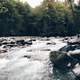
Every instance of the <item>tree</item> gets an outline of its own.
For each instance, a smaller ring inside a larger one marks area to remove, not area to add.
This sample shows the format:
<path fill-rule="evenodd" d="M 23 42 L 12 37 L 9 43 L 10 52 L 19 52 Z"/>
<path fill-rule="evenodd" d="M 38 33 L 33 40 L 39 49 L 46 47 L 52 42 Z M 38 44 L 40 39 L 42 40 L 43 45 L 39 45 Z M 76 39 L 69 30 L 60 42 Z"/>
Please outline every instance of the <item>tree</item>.
<path fill-rule="evenodd" d="M 24 6 L 21 2 L 17 2 L 13 0 L 3 0 L 5 1 L 1 1 L 0 4 L 0 28 L 1 32 L 0 30 L 2 36 L 3 35 L 20 35 L 24 33 L 20 31 L 24 29 L 25 31 L 26 27 L 24 28 L 22 27 L 25 22 L 27 22 L 29 15 L 30 11 L 29 7 L 26 3 Z M 26 18 L 27 20 L 25 20 Z"/>

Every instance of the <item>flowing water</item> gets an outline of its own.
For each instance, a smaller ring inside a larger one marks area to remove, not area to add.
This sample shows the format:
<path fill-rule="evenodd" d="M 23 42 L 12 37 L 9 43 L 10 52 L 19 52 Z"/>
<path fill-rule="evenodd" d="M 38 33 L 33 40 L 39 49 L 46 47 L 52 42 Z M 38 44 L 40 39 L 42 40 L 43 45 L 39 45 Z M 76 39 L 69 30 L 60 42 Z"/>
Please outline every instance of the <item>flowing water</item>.
<path fill-rule="evenodd" d="M 52 69 L 52 67 L 51 63 L 49 59 L 49 53 L 52 51 L 56 51 L 60 49 L 62 47 L 66 45 L 66 43 L 64 43 L 60 40 L 62 39 L 51 38 L 51 39 L 47 41 L 48 40 L 44 40 L 38 39 L 32 43 L 34 44 L 30 46 L 20 47 L 16 47 L 11 49 L 11 50 L 4 54 L 5 53 L 1 54 L 0 55 L 0 80 L 73 80 L 69 78 L 70 79 L 66 78 L 68 79 L 63 79 L 61 78 L 65 76 L 63 76 L 56 71 L 57 70 Z M 53 42 L 51 43 L 55 42 L 56 44 L 57 45 L 50 44 L 52 45 L 47 45 L 48 42 Z"/>

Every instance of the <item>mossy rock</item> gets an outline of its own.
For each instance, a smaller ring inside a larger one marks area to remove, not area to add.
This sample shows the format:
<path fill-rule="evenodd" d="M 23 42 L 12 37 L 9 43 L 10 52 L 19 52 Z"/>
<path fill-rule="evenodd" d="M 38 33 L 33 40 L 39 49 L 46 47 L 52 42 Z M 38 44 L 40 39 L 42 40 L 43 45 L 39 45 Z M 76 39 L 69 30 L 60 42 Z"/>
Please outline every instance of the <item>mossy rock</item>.
<path fill-rule="evenodd" d="M 55 52 L 51 52 L 50 55 L 50 59 L 52 63 L 54 66 L 55 67 L 62 70 L 68 70 L 70 68 L 66 65 L 70 64 L 68 63 L 71 62 L 71 58 L 68 56 L 66 52 L 54 51 Z"/>
<path fill-rule="evenodd" d="M 50 59 L 53 63 L 58 59 L 64 56 L 65 54 L 65 52 L 57 51 L 53 51 L 51 52 L 50 53 Z"/>

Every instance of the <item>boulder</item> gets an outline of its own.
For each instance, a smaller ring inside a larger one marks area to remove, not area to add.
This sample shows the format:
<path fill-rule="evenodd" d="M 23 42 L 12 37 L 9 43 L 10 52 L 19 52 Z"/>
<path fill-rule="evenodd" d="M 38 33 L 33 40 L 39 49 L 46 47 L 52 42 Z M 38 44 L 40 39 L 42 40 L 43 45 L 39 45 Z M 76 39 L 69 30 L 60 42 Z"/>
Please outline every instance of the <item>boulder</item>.
<path fill-rule="evenodd" d="M 30 45 L 32 45 L 32 41 L 30 39 L 29 41 L 25 41 L 25 44 Z"/>
<path fill-rule="evenodd" d="M 61 64 L 65 64 L 64 63 L 68 58 L 67 54 L 65 52 L 53 51 L 55 52 L 51 52 L 50 55 L 50 59 L 54 65 L 55 66 L 59 66 L 60 65 L 61 67 Z"/>
<path fill-rule="evenodd" d="M 80 49 L 80 45 L 74 44 L 76 45 L 67 45 L 63 47 L 60 49 L 59 50 L 59 51 L 63 51 L 68 52 L 69 51 L 73 51 L 77 49 Z"/>
<path fill-rule="evenodd" d="M 25 45 L 25 41 L 23 40 L 18 40 L 17 39 L 16 44 L 21 45 Z"/>
<path fill-rule="evenodd" d="M 5 46 L 12 47 L 16 47 L 18 45 L 16 44 L 8 44 Z"/>
<path fill-rule="evenodd" d="M 17 39 L 16 44 L 23 46 L 26 44 L 28 45 L 32 45 L 32 40 L 24 41 L 26 40 L 18 40 Z"/>
<path fill-rule="evenodd" d="M 10 44 L 15 44 L 16 42 L 15 41 L 11 41 Z"/>
<path fill-rule="evenodd" d="M 51 53 L 50 51 L 50 59 L 52 62 L 53 64 L 55 62 L 57 58 L 60 53 L 56 51 L 52 51 Z"/>
<path fill-rule="evenodd" d="M 5 45 L 10 44 L 6 41 L 3 41 L 2 44 L 3 45 Z"/>
<path fill-rule="evenodd" d="M 67 52 L 63 52 L 59 51 L 56 52 L 56 51 L 52 52 L 50 54 L 50 59 L 54 67 L 58 68 L 56 69 L 67 71 L 73 68 L 74 68 L 77 63 L 77 60 L 76 60 L 72 57 L 67 54 Z"/>
<path fill-rule="evenodd" d="M 80 80 L 80 50 L 75 50 L 77 51 L 67 53 L 67 52 L 58 51 L 54 51 L 50 53 L 50 59 L 53 65 L 53 67 L 57 68 L 60 72 L 68 72 L 72 71 L 73 74 L 74 72 L 75 77 L 76 75 L 76 80 L 79 80 L 77 78 L 79 78 Z M 78 65 L 78 66 L 77 67 L 77 65 Z"/>
<path fill-rule="evenodd" d="M 69 56 L 73 58 L 76 62 L 80 64 L 80 50 L 78 49 L 76 50 L 75 50 L 71 52 L 68 53 Z"/>
<path fill-rule="evenodd" d="M 10 44 L 14 44 L 16 42 L 8 41 L 4 41 L 0 43 L 2 43 L 2 45 Z"/>
<path fill-rule="evenodd" d="M 2 39 L 1 37 L 0 42 L 7 41 L 7 39 L 3 38 Z"/>

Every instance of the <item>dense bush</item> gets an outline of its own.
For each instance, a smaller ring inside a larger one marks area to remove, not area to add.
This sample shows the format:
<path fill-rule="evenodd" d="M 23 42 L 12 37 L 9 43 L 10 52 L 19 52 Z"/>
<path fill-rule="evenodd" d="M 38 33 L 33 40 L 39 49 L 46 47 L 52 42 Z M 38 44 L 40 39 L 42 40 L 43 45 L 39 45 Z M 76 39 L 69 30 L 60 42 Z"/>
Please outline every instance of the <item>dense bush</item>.
<path fill-rule="evenodd" d="M 74 7 L 72 7 L 72 2 L 68 2 L 71 3 L 66 5 L 64 3 L 56 2 L 49 2 L 46 0 L 42 3 L 43 4 L 39 6 L 34 9 L 30 7 L 27 3 L 24 4 L 20 2 L 13 0 L 0 0 L 0 36 L 13 36 L 22 35 L 39 36 L 68 36 L 66 35 L 70 36 L 72 35 L 79 34 L 80 32 L 80 5 L 74 5 Z"/>

